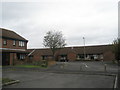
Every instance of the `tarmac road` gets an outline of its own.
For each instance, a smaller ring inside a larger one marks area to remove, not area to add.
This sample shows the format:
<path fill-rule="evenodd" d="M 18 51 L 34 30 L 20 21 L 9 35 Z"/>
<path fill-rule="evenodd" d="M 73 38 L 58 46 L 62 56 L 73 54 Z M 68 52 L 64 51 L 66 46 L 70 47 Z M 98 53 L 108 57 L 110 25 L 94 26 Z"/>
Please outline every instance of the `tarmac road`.
<path fill-rule="evenodd" d="M 114 86 L 114 82 L 115 78 L 114 76 L 98 75 L 93 75 L 77 74 L 66 74 L 68 73 L 64 74 L 54 73 L 42 72 L 26 71 L 6 71 L 8 72 L 4 72 L 3 77 L 8 77 L 12 79 L 20 80 L 20 83 L 18 83 L 11 85 L 3 87 L 4 88 L 113 88 Z"/>
<path fill-rule="evenodd" d="M 10 70 L 4 70 L 3 68 L 3 77 L 8 77 L 12 79 L 20 80 L 20 83 L 15 84 L 3 87 L 4 88 L 113 88 L 115 83 L 115 76 L 111 75 L 109 75 L 109 72 L 113 72 L 110 74 L 116 74 L 118 73 L 118 69 L 117 65 L 113 65 L 107 62 L 108 63 L 98 62 L 68 62 L 62 63 L 64 62 L 58 62 L 56 66 L 55 64 L 54 66 L 47 69 L 41 70 L 43 69 L 36 69 L 38 70 L 32 69 L 25 69 L 24 71 L 24 68 L 20 69 Z M 107 72 L 104 72 L 104 64 L 107 64 Z M 101 72 L 106 74 L 96 74 L 96 72 L 98 73 Z M 82 73 L 83 72 L 81 71 L 88 72 L 86 73 Z M 82 70 L 79 69 L 81 69 L 80 66 L 82 66 Z M 81 72 L 81 73 L 74 73 L 76 72 Z M 93 74 L 89 74 L 92 72 L 94 72 Z M 64 67 L 63 69 L 63 65 L 64 63 Z M 60 72 L 61 70 L 61 73 L 57 73 Z"/>

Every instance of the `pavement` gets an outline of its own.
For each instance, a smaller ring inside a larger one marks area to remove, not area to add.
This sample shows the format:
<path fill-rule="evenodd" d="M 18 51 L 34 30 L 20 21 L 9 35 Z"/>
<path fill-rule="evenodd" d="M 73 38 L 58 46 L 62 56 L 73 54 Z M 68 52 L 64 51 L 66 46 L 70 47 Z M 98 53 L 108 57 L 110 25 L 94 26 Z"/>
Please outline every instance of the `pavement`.
<path fill-rule="evenodd" d="M 3 69 L 3 77 L 8 77 L 12 79 L 20 80 L 20 83 L 15 84 L 3 87 L 4 88 L 114 88 L 115 84 L 116 76 L 118 73 L 118 66 L 109 62 L 91 62 L 87 61 L 89 62 L 57 62 L 57 64 L 53 66 L 46 69 L 30 68 L 23 68 L 5 67 Z M 106 69 L 105 67 L 106 64 Z"/>

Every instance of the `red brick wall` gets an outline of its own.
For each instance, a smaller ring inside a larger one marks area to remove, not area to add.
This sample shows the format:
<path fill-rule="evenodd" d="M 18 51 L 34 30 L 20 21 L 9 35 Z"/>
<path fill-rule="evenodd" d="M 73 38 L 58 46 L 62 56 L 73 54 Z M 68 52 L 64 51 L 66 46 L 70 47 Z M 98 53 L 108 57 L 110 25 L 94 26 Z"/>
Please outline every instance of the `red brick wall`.
<path fill-rule="evenodd" d="M 39 54 L 35 54 L 33 57 L 34 62 L 35 61 L 38 61 L 42 60 L 42 56 Z M 50 55 L 49 57 L 48 55 L 47 60 L 53 60 L 53 59 Z"/>
<path fill-rule="evenodd" d="M 103 60 L 108 61 L 110 61 L 115 60 L 115 56 L 113 52 L 111 51 L 107 51 L 109 52 L 105 52 L 103 55 Z"/>
<path fill-rule="evenodd" d="M 13 46 L 13 41 L 15 40 L 8 39 L 4 39 L 7 40 L 7 44 L 5 45 L 3 44 L 4 38 L 0 38 L 1 47 L 0 48 L 4 48 L 17 49 L 22 49 L 26 50 L 27 48 L 27 42 L 25 42 L 25 46 L 21 46 L 23 47 L 19 46 L 19 40 L 16 40 L 16 44 L 17 45 Z M 17 57 L 17 53 L 10 53 L 10 57 L 9 60 L 10 60 L 9 64 L 11 65 L 16 64 L 17 61 L 18 63 Z"/>
<path fill-rule="evenodd" d="M 34 55 L 33 59 L 34 61 L 38 61 L 41 60 L 40 55 Z"/>
<path fill-rule="evenodd" d="M 20 41 L 16 40 L 16 44 L 17 45 L 13 46 L 13 40 L 7 39 L 7 45 L 3 45 L 4 38 L 3 40 L 2 38 L 2 48 L 6 48 L 19 49 L 27 49 L 27 42 L 25 42 L 25 46 L 21 46 L 23 47 L 19 46 L 19 42 Z"/>
<path fill-rule="evenodd" d="M 40 53 L 36 52 L 35 53 L 33 57 L 33 60 L 36 61 L 37 61 L 41 60 L 41 56 Z"/>
<path fill-rule="evenodd" d="M 107 60 L 111 61 L 115 59 L 114 53 L 111 52 L 113 51 L 105 51 L 107 52 L 103 53 L 103 60 L 107 61 Z M 76 59 L 76 55 L 78 55 L 74 53 L 70 53 L 68 54 L 67 55 L 67 59 L 70 61 L 75 61 Z M 32 60 L 30 61 L 38 61 L 42 60 L 40 53 L 36 52 L 34 55 Z M 57 55 L 59 56 L 56 56 L 58 61 L 59 59 L 60 61 L 61 56 Z"/>
<path fill-rule="evenodd" d="M 68 56 L 68 60 L 71 61 L 75 61 L 76 59 L 76 54 L 74 53 L 69 53 Z"/>

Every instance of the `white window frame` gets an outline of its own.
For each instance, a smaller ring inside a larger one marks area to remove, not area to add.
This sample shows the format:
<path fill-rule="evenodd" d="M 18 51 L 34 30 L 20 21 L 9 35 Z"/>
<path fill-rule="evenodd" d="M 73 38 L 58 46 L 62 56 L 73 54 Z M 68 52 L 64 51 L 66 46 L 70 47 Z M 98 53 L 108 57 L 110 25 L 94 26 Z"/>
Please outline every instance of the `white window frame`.
<path fill-rule="evenodd" d="M 16 44 L 16 40 L 13 40 L 13 46 L 17 45 Z"/>
<path fill-rule="evenodd" d="M 19 46 L 21 46 L 21 41 L 19 41 Z"/>
<path fill-rule="evenodd" d="M 100 57 L 100 59 L 104 59 L 103 54 L 101 54 Z"/>
<path fill-rule="evenodd" d="M 25 42 L 23 40 L 22 42 L 22 46 L 25 46 Z"/>
<path fill-rule="evenodd" d="M 19 46 L 24 47 L 25 46 L 25 42 L 23 41 L 19 41 Z"/>
<path fill-rule="evenodd" d="M 7 45 L 7 40 L 5 40 L 7 39 L 3 40 L 3 45 Z"/>
<path fill-rule="evenodd" d="M 20 60 L 24 60 L 25 58 L 25 54 L 20 54 Z"/>

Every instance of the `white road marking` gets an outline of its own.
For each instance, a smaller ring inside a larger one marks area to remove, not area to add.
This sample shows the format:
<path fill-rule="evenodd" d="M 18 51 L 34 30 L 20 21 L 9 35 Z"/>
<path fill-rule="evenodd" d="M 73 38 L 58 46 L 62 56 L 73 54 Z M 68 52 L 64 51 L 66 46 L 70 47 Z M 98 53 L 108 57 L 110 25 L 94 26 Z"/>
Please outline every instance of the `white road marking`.
<path fill-rule="evenodd" d="M 88 65 L 84 63 L 83 64 L 84 66 L 88 68 Z"/>

